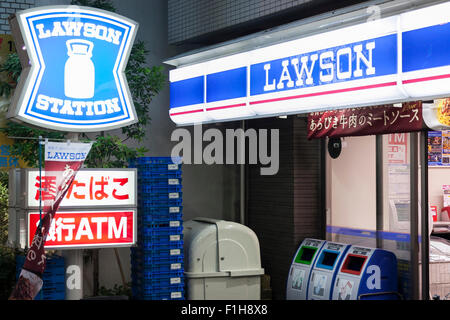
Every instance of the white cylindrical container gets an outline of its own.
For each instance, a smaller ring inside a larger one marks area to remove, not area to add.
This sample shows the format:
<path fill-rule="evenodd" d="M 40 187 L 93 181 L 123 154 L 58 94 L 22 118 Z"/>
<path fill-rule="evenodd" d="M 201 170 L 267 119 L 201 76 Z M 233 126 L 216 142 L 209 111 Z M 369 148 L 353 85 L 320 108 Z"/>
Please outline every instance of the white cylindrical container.
<path fill-rule="evenodd" d="M 91 98 L 94 96 L 95 82 L 95 67 L 91 59 L 92 55 L 93 43 L 89 41 L 81 39 L 73 39 L 66 42 L 69 57 L 65 64 L 64 83 L 65 95 L 70 98 L 83 99 Z"/>

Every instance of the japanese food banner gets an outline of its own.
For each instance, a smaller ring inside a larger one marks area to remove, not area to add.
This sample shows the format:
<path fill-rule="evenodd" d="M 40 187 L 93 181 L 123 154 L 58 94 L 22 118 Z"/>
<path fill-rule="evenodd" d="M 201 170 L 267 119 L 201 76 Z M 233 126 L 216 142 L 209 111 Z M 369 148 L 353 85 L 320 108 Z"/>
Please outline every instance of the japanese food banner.
<path fill-rule="evenodd" d="M 53 194 L 54 196 L 45 198 L 43 202 L 42 219 L 36 231 L 31 245 L 27 252 L 25 261 L 17 283 L 9 299 L 29 300 L 33 299 L 41 289 L 43 284 L 42 277 L 46 265 L 45 244 L 50 227 L 55 214 L 60 204 L 75 178 L 76 174 L 81 167 L 91 148 L 91 144 L 81 143 L 65 143 L 45 142 L 45 176 L 56 176 L 56 182 L 51 190 L 44 190 Z"/>
<path fill-rule="evenodd" d="M 446 130 L 450 130 L 450 98 L 446 98 L 442 99 L 437 99 L 431 102 L 423 103 L 423 118 L 425 123 L 427 127 L 433 130 L 439 131 Z"/>
<path fill-rule="evenodd" d="M 308 139 L 326 137 L 361 136 L 368 135 L 419 131 L 423 129 L 422 105 L 421 101 L 402 103 L 401 106 L 387 105 L 383 105 L 370 107 L 352 108 L 310 113 L 308 117 Z"/>

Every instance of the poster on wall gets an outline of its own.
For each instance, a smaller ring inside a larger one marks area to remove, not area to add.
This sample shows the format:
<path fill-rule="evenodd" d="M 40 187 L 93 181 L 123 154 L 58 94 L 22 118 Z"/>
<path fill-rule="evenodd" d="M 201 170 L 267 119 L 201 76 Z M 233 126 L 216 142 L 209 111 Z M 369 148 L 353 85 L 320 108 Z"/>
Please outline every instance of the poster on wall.
<path fill-rule="evenodd" d="M 450 165 L 450 131 L 442 131 L 442 165 Z"/>
<path fill-rule="evenodd" d="M 436 167 L 437 166 L 450 166 L 450 130 L 443 131 L 428 131 L 428 165 Z"/>
<path fill-rule="evenodd" d="M 442 133 L 439 131 L 429 131 L 428 134 L 428 165 L 431 166 L 437 166 L 441 165 L 442 161 Z"/>

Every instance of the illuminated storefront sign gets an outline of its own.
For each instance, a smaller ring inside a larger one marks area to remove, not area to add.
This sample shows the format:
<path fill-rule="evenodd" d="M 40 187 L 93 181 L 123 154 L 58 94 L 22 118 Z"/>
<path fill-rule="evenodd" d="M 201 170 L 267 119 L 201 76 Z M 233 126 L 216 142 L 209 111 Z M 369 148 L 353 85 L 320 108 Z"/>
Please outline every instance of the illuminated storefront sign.
<path fill-rule="evenodd" d="M 46 249 L 92 248 L 109 247 L 131 246 L 136 243 L 136 209 L 119 211 L 118 210 L 110 211 L 82 211 L 56 212 L 55 216 L 51 224 L 45 245 Z M 39 223 L 39 212 L 28 212 L 28 235 L 27 243 L 30 247 L 34 234 Z"/>
<path fill-rule="evenodd" d="M 104 207 L 136 207 L 136 197 L 137 189 L 136 169 L 124 169 L 120 170 L 98 169 L 97 170 L 81 169 L 77 174 L 60 205 L 60 209 L 69 207 L 76 208 L 87 207 L 91 208 Z M 27 177 L 27 208 L 39 208 L 39 195 L 40 179 L 38 170 L 28 170 Z M 52 200 L 55 195 L 55 189 L 56 177 L 42 175 L 42 206 L 46 200 Z"/>
<path fill-rule="evenodd" d="M 35 125 L 63 131 L 82 132 L 108 130 L 128 125 L 137 121 L 133 104 L 124 72 L 137 29 L 137 24 L 131 20 L 113 13 L 96 9 L 73 6 L 52 6 L 25 10 L 16 14 L 16 19 L 11 22 L 13 31 L 24 68 L 8 116 Z M 19 49 L 23 42 L 23 50 Z"/>
<path fill-rule="evenodd" d="M 170 106 L 169 115 L 174 122 L 180 125 L 312 112 L 360 106 L 376 105 L 448 95 L 450 84 L 450 2 L 315 35 L 181 67 L 170 71 Z"/>

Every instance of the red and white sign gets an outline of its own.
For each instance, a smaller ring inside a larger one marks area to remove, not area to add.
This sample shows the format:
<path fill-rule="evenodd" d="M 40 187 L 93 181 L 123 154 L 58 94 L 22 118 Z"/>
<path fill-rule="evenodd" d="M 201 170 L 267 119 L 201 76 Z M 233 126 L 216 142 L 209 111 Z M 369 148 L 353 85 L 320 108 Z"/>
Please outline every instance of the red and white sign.
<path fill-rule="evenodd" d="M 45 249 L 62 249 L 85 248 L 118 247 L 125 247 L 135 245 L 137 236 L 136 231 L 136 210 L 113 211 L 93 211 L 83 212 L 79 211 L 61 212 L 56 212 L 49 229 L 45 244 Z M 30 212 L 28 215 L 28 246 L 31 246 L 32 241 L 39 222 L 39 212 Z"/>
<path fill-rule="evenodd" d="M 69 207 L 103 207 L 107 206 L 124 207 L 131 207 L 136 206 L 136 169 L 116 169 L 110 170 L 106 169 L 96 170 L 82 169 L 77 174 L 72 184 L 60 204 L 60 208 Z M 39 187 L 40 183 L 39 171 L 35 170 L 28 171 L 27 194 L 27 208 L 39 208 Z M 42 202 L 55 198 L 55 189 L 56 177 L 42 175 Z"/>

